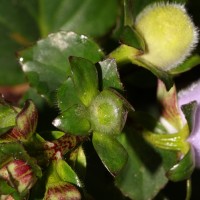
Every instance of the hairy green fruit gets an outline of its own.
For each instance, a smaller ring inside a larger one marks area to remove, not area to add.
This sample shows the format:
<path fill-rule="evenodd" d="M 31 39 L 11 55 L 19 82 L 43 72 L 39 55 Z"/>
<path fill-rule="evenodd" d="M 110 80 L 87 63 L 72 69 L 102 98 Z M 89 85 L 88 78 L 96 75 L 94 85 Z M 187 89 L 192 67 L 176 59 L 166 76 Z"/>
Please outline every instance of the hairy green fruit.
<path fill-rule="evenodd" d="M 165 70 L 169 70 L 175 67 L 186 59 L 197 44 L 198 36 L 197 30 L 192 21 L 190 17 L 187 13 L 183 5 L 179 4 L 171 3 L 156 3 L 146 7 L 137 17 L 135 23 L 136 28 L 140 33 L 143 37 L 146 43 L 147 51 L 143 54 L 141 58 L 145 61 Z"/>

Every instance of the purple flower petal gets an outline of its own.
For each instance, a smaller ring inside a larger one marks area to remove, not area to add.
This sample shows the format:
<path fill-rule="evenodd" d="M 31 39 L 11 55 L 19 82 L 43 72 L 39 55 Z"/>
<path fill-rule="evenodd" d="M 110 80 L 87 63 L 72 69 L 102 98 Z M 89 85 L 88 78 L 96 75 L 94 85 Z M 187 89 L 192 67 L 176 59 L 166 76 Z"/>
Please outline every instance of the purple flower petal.
<path fill-rule="evenodd" d="M 178 100 L 179 106 L 181 106 L 185 104 L 189 103 L 193 101 L 197 101 L 199 105 L 200 101 L 200 78 L 199 80 L 193 83 L 187 87 L 180 91 L 179 90 L 178 96 Z"/>
<path fill-rule="evenodd" d="M 188 143 L 189 141 L 192 146 L 193 146 L 195 154 L 195 159 L 196 167 L 199 167 L 200 169 L 200 107 L 198 103 L 198 106 L 195 112 L 194 113 L 194 123 L 193 121 L 194 125 L 192 131 L 188 139 Z"/>
<path fill-rule="evenodd" d="M 180 107 L 185 104 L 187 104 L 193 101 L 196 101 L 197 103 L 197 107 L 193 114 L 193 128 L 188 140 L 193 147 L 194 148 L 195 156 L 196 167 L 200 167 L 200 78 L 199 80 L 193 83 L 188 87 L 178 93 L 178 101 L 179 107 Z"/>

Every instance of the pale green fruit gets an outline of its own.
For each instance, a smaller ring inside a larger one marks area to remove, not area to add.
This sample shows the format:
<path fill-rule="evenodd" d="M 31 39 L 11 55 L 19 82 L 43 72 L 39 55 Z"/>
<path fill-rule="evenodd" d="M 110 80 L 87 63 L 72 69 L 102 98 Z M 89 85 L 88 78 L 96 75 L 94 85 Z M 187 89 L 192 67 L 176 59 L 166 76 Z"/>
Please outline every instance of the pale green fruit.
<path fill-rule="evenodd" d="M 198 32 L 192 21 L 190 17 L 187 13 L 183 5 L 172 3 L 155 3 L 155 4 L 147 6 L 136 18 L 135 24 L 136 28 L 144 38 L 147 47 L 147 51 L 140 57 L 145 61 L 165 70 L 169 70 L 175 67 L 186 59 L 197 44 L 198 36 Z"/>

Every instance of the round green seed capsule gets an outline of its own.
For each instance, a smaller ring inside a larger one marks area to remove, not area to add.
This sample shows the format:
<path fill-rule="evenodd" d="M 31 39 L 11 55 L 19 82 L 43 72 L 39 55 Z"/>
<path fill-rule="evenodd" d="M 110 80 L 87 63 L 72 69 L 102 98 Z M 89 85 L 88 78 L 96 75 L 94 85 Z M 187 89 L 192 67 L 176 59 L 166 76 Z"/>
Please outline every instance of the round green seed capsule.
<path fill-rule="evenodd" d="M 194 25 L 190 17 L 187 13 L 183 5 L 172 3 L 155 3 L 155 4 L 147 6 L 136 18 L 135 24 L 136 28 L 140 33 L 143 37 L 146 43 L 147 48 L 147 52 L 144 53 L 141 58 L 146 61 L 156 66 L 165 70 L 169 70 L 175 67 L 186 59 L 197 44 L 198 37 L 198 33 L 197 29 Z"/>

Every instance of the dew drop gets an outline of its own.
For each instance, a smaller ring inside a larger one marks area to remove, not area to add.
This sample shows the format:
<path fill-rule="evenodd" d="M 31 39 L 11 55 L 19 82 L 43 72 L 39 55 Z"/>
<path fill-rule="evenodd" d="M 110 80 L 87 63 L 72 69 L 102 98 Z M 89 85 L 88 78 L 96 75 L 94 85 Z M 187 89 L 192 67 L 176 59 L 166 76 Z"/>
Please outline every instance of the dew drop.
<path fill-rule="evenodd" d="M 20 57 L 19 60 L 20 64 L 21 63 L 24 61 L 23 57 Z"/>
<path fill-rule="evenodd" d="M 86 42 L 87 38 L 88 40 L 87 36 L 83 35 L 80 36 L 82 42 Z"/>
<path fill-rule="evenodd" d="M 60 126 L 61 124 L 61 120 L 60 119 L 56 119 L 53 121 L 53 125 L 56 127 Z"/>

